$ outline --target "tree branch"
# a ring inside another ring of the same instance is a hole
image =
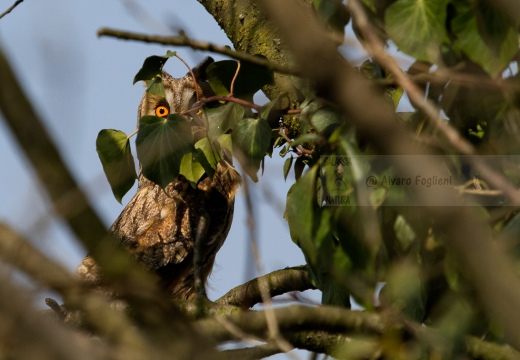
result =
[[[391,328],[400,326],[395,322],[389,322],[378,314],[347,310],[342,308],[325,306],[313,307],[298,305],[272,309],[276,317],[282,333],[298,331],[321,331],[350,333],[354,332],[364,334],[381,334]],[[227,316],[228,320],[245,332],[264,338],[268,335],[267,330],[267,321],[263,311],[247,311]],[[235,336],[221,326],[218,320],[214,318],[207,318],[196,322],[197,327],[203,333],[219,341],[237,340]]]
[[[503,191],[506,196],[513,204],[520,205],[520,194],[516,188],[505,178],[493,170],[476,156],[477,152],[474,146],[467,140],[461,136],[459,132],[444,120],[440,117],[440,110],[431,101],[427,100],[424,93],[400,67],[397,63],[385,50],[384,45],[372,27],[363,8],[358,0],[352,0],[348,5],[359,29],[366,40],[364,44],[366,48],[377,61],[394,76],[396,81],[407,93],[411,102],[426,115],[430,122],[447,140],[453,148],[461,154],[470,156],[466,157],[471,161],[483,178],[487,180],[490,185]]]
[[[258,6],[256,0],[243,0],[234,2],[231,7],[227,1],[219,0],[197,0],[214,18],[230,39],[235,49],[251,54],[257,54],[265,56],[270,62],[278,64],[283,67],[292,66],[289,53],[286,46],[277,29],[266,17],[264,13]],[[272,100],[277,97],[287,94],[288,98],[288,103],[283,103],[282,108],[288,108],[289,105],[302,100],[299,92],[294,85],[290,76],[279,73],[275,73],[274,80],[274,85],[269,85],[263,88],[268,98]],[[310,0],[302,0],[302,3],[310,4]]]
[[[286,67],[242,51],[235,51],[228,47],[215,44],[208,42],[191,39],[184,35],[173,36],[148,35],[107,28],[102,28],[98,30],[98,37],[106,36],[124,40],[131,40],[164,45],[187,47],[197,50],[206,51],[225,55],[240,61],[246,61],[255,65],[261,66],[273,71],[286,74],[291,74],[296,75],[296,71]]]
[[[21,3],[25,0],[16,0],[14,4],[7,9],[7,10],[0,14],[0,19],[1,19],[6,15],[8,14]]]
[[[300,266],[298,267],[288,268],[272,272],[272,273],[262,276],[264,283],[268,286],[271,296],[277,296],[288,292],[297,291],[303,291],[316,288],[312,284],[309,277],[307,266]],[[214,302],[220,305],[231,305],[243,308],[249,308],[262,301],[260,288],[261,280],[256,278],[234,288]]]

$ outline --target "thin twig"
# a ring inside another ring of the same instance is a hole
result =
[[[261,108],[260,106],[242,99],[237,98],[232,96],[213,96],[203,99],[194,105],[191,109],[184,111],[179,114],[185,115],[201,109],[207,104],[211,102],[221,101],[224,102],[233,102],[243,106],[251,108],[255,110],[260,113]]]
[[[235,82],[238,76],[240,70],[241,64],[239,60],[237,63],[237,68],[233,78],[231,82],[230,88],[230,92],[229,96],[232,97],[234,96],[234,88]]]
[[[199,85],[197,79],[194,74],[191,67],[190,67],[184,59],[177,54],[174,56],[177,57],[187,68],[192,78],[197,89],[196,94],[196,98],[197,102],[200,101],[200,98],[202,90],[201,90]]]
[[[235,51],[228,47],[215,44],[208,42],[200,41],[191,39],[184,35],[174,36],[169,36],[147,35],[112,29],[106,28],[102,28],[98,30],[98,37],[106,36],[126,40],[130,40],[174,46],[183,46],[198,50],[207,51],[222,54],[238,60],[245,61],[255,65],[261,66],[276,72],[292,75],[299,75],[295,69],[288,68],[266,60],[263,58],[240,51]]]
[[[312,150],[306,149],[301,145],[297,145],[296,147],[299,151],[298,155],[301,156],[301,154],[305,154],[310,155],[314,153]],[[280,127],[279,132],[280,136],[282,136],[287,143],[291,143],[292,141],[285,133],[283,127]]]
[[[22,0],[17,0],[14,4],[1,14],[0,13],[0,18],[1,20],[4,16],[8,14],[21,3],[24,1]]]
[[[285,352],[294,359],[298,359],[298,357],[290,352],[293,348],[293,347],[281,334],[275,314],[272,307],[272,303],[267,282],[265,277],[259,277],[259,288],[265,311],[265,317],[269,334],[273,341]],[[257,243],[255,228],[255,221],[254,208],[252,204],[251,193],[250,193],[247,179],[244,179],[243,186],[245,195],[247,214],[247,222],[250,229],[250,245],[252,249],[256,268],[259,275],[264,273],[263,265],[260,259]]]

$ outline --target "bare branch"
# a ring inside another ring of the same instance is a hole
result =
[[[295,75],[298,73],[293,69],[288,68],[269,61],[263,58],[249,54],[245,52],[233,50],[228,47],[215,44],[208,42],[191,39],[184,35],[172,36],[148,35],[107,28],[102,28],[98,30],[98,37],[106,36],[124,40],[131,40],[149,43],[154,43],[163,45],[187,47],[197,50],[206,51],[225,55],[237,60],[246,61],[252,64],[264,67],[270,70],[286,74],[291,74]]]
[[[254,279],[236,287],[231,290],[219,299],[215,301],[216,304],[223,305],[231,305],[246,308],[250,308],[261,301],[260,283],[267,285],[271,296],[277,296],[288,292],[297,291],[303,291],[311,289],[315,289],[310,280],[306,265],[298,267],[288,268],[276,271],[263,276],[264,280]]]
[[[22,0],[17,0],[14,4],[5,11],[4,12],[0,14],[0,19],[1,19],[6,15],[8,14],[21,3],[24,1]]]

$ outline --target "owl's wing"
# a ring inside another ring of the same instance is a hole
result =
[[[193,247],[193,232],[191,224],[194,209],[190,204],[191,198],[189,184],[185,181],[177,179],[164,190],[160,187],[145,179],[140,179],[140,185],[137,192],[111,227],[110,230],[133,255],[150,270],[155,270],[170,264],[176,264],[182,262],[191,251]]]

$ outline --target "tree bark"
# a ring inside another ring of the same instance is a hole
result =
[[[231,41],[236,49],[247,53],[265,56],[269,61],[277,63],[283,66],[289,66],[293,64],[287,47],[279,35],[279,31],[266,17],[261,8],[252,0],[239,0],[230,2],[225,0],[196,0],[204,6],[208,13],[212,15]],[[302,95],[295,86],[289,75],[275,73],[273,85],[265,86],[263,90],[267,97],[271,100],[279,96],[287,95],[287,100],[281,106],[285,107],[296,104],[303,100]],[[306,6],[310,5],[310,0],[300,0]]]

